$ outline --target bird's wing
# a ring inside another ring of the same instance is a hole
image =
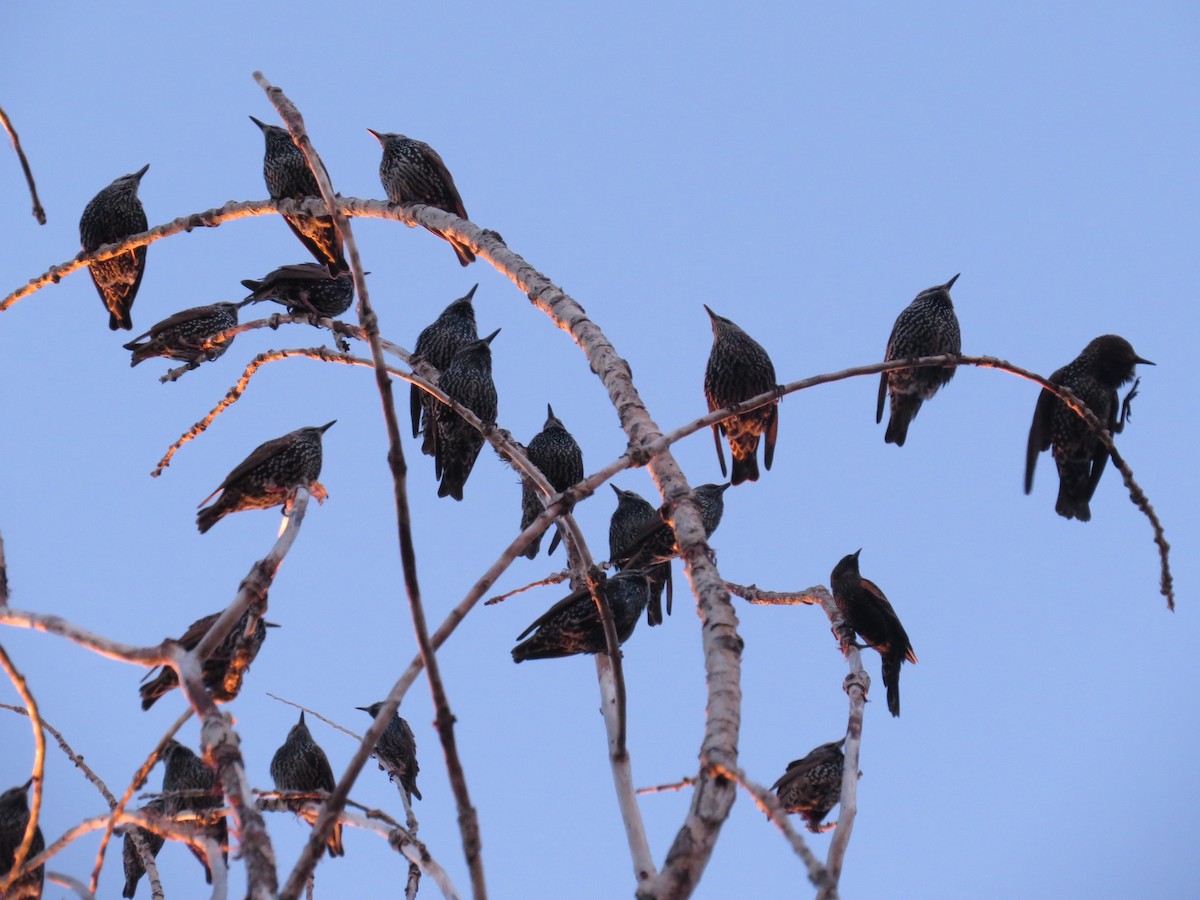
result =
[[[1051,422],[1055,404],[1059,400],[1056,396],[1043,388],[1039,395],[1030,429],[1027,447],[1024,490],[1027,495],[1031,492],[1034,472],[1038,455],[1051,447]],[[1057,385],[1057,372],[1049,380]]]

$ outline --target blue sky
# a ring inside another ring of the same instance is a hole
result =
[[[725,578],[781,591],[826,583],[837,559],[862,546],[862,571],[890,596],[922,662],[903,671],[904,717],[887,716],[875,653],[865,659],[878,687],[865,722],[858,815],[842,881],[844,897],[1187,896],[1200,888],[1190,854],[1197,783],[1196,512],[1194,385],[1198,14],[1187,4],[924,4],[869,8],[845,4],[604,4],[235,4],[221,1],[185,9],[146,3],[5,8],[0,102],[21,133],[50,222],[34,224],[16,157],[0,150],[0,269],[5,293],[76,253],[81,209],[111,179],[151,163],[140,192],[152,225],[229,201],[263,198],[261,135],[246,116],[275,119],[251,72],[259,68],[298,104],[339,192],[379,198],[377,129],[428,140],[448,163],[470,214],[579,300],[628,361],[651,414],[667,430],[705,412],[701,383],[712,336],[702,303],[737,322],[770,351],[781,381],[879,360],[894,318],[918,291],[962,273],[953,291],[966,353],[992,354],[1048,375],[1101,333],[1121,333],[1148,359],[1132,422],[1117,443],[1160,514],[1173,547],[1179,611],[1166,612],[1150,530],[1111,469],[1100,484],[1086,526],[1054,515],[1054,466],[1043,456],[1031,497],[1022,495],[1024,447],[1037,389],[1006,374],[966,369],[919,415],[903,450],[887,445],[873,420],[875,379],[845,381],[784,399],[774,470],[728,494],[725,521],[712,540]],[[0,315],[0,518],[15,606],[54,613],[123,641],[152,644],[225,605],[275,535],[275,513],[245,512],[198,536],[193,509],[257,443],[300,426],[339,419],[325,439],[326,506],[314,508],[270,595],[273,632],[233,709],[253,782],[269,788],[268,762],[296,716],[264,693],[280,693],[358,730],[416,651],[401,584],[378,398],[370,373],[301,360],[277,363],[157,480],[146,476],[167,446],[218,401],[256,352],[323,343],[307,326],[241,335],[224,358],[166,386],[157,360],[131,370],[87,275],[79,272]],[[441,653],[493,897],[627,897],[634,889],[608,767],[593,664],[586,658],[512,665],[512,639],[563,592],[545,588],[472,613]],[[480,332],[503,328],[493,345],[501,424],[525,441],[540,429],[547,401],[581,443],[589,473],[622,454],[626,440],[579,350],[486,262],[461,270],[442,241],[391,222],[359,219],[354,225],[384,335],[403,345],[476,281]],[[844,665],[820,611],[736,605],[745,644],[741,765],[761,784],[845,728]],[[117,791],[183,706],[175,696],[144,714],[137,705],[138,672],[47,636],[5,630],[2,639],[50,720]],[[705,702],[699,620],[680,594],[665,628],[637,630],[625,647],[634,778],[642,786],[694,774]],[[485,450],[459,504],[437,498],[431,462],[406,440],[421,585],[436,624],[517,533],[518,479]],[[239,283],[306,256],[280,219],[266,216],[155,243],[133,312],[136,333],[183,307],[245,296]],[[806,897],[803,867],[744,795],[727,824],[697,896]],[[463,892],[470,888],[424,681],[404,702],[422,753],[420,835]],[[379,839],[348,831],[346,856],[318,869],[318,897],[392,894],[404,870]],[[48,838],[104,808],[92,787],[51,747],[43,822]],[[32,751],[26,720],[0,715],[0,787],[26,780]],[[655,859],[661,862],[688,805],[687,791],[642,798]],[[160,856],[167,896],[206,896],[190,855],[170,846]],[[720,479],[710,437],[701,432],[675,449],[693,484]],[[597,559],[607,553],[608,489],[576,510]],[[283,871],[298,855],[303,827],[279,814],[269,821]],[[351,797],[396,812],[397,796],[370,764]],[[562,565],[562,554],[514,564],[496,590],[513,589]],[[85,878],[96,846],[88,838],[50,866]],[[353,751],[347,737],[314,727],[338,771]],[[122,881],[118,857],[104,869],[100,896],[115,896]],[[629,472],[615,482],[652,496],[646,473]]]

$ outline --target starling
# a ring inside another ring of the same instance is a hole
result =
[[[710,412],[725,408],[763,393],[776,387],[774,367],[765,350],[732,321],[716,314],[705,305],[712,323],[713,344],[705,372],[704,391]],[[778,399],[767,405],[729,418],[712,426],[722,477],[727,475],[721,439],[722,434],[727,437],[732,455],[732,484],[737,485],[747,481],[757,481],[759,472],[756,455],[760,437],[765,434],[764,467],[770,471],[776,441],[778,420]]]
[[[185,309],[152,326],[150,330],[123,346],[132,352],[131,367],[149,358],[158,357],[183,361],[195,366],[204,360],[213,360],[224,354],[233,338],[209,345],[210,338],[238,325],[238,307],[234,303],[220,302],[214,304]]]
[[[461,347],[478,339],[472,299],[478,287],[476,283],[465,296],[450,303],[435,320],[421,332],[416,341],[413,356],[418,356],[442,373],[449,365],[454,356]],[[414,438],[424,432],[422,451],[425,455],[433,456],[436,437],[435,408],[439,403],[415,385],[410,388],[410,405]]]
[[[858,559],[861,549],[841,559],[831,574],[831,587],[835,602],[848,627],[879,652],[882,662],[882,677],[887,690],[887,706],[893,716],[900,716],[899,677],[903,661],[917,663],[917,658],[906,633],[892,606],[878,586],[860,575]]]
[[[410,803],[413,796],[420,800],[422,796],[416,784],[419,767],[416,754],[416,744],[414,735],[407,721],[396,713],[391,719],[376,745],[374,753],[381,770],[388,772],[390,778],[397,778]],[[384,702],[377,702],[367,707],[356,707],[374,718],[377,717]]]
[[[623,490],[610,484],[618,498],[618,504],[611,517],[609,533],[609,558],[620,572],[625,566],[619,561],[626,558],[634,542],[641,534],[647,524],[661,522],[657,509],[636,492]],[[672,585],[670,562],[650,566],[645,569],[650,588],[650,595],[647,607],[647,623],[653,627],[663,622],[662,595],[665,586],[668,593],[668,610],[670,609]]]
[[[669,509],[665,504],[659,511],[659,520],[646,523],[631,541],[629,549],[620,561],[622,568],[647,568],[657,563],[667,562],[679,555],[674,533],[669,523]],[[724,505],[723,493],[732,485],[728,483],[718,485],[710,483],[694,488],[695,500],[700,509],[701,521],[707,538],[715,532],[723,515]]]
[[[16,853],[21,844],[30,816],[27,794],[32,783],[31,779],[23,785],[11,788],[0,794],[0,881],[4,880],[12,870]],[[45,869],[44,864],[14,880],[4,895],[5,900],[38,900],[42,897]],[[32,841],[25,859],[26,863],[46,848],[40,825],[35,828]]]
[[[336,786],[331,766],[324,752],[314,741],[305,723],[304,713],[301,712],[299,722],[291,728],[283,745],[277,750],[270,764],[270,772],[277,790],[312,793],[319,791],[332,792]],[[342,825],[338,821],[329,836],[327,847],[330,856],[343,856]],[[316,824],[316,814],[305,809],[306,801],[295,801],[289,806],[311,824]]]
[[[342,272],[333,278],[322,265],[307,262],[279,267],[259,280],[243,280],[241,284],[253,292],[243,302],[274,301],[284,306],[293,314],[335,318],[350,308],[354,298],[354,283],[350,272]]]
[[[459,349],[441,376],[438,386],[444,393],[474,413],[486,426],[495,424],[498,408],[498,398],[492,378],[490,343],[498,333],[499,328],[488,337],[468,343]],[[439,403],[435,406],[434,415],[437,428],[434,446],[435,475],[440,481],[438,497],[451,496],[460,502],[463,498],[463,488],[484,441],[484,437],[449,406]]]
[[[959,275],[955,274],[947,283],[924,290],[897,317],[887,344],[885,361],[916,359],[922,357],[961,353],[960,329],[949,292]],[[954,377],[955,366],[940,368],[928,367],[890,370],[882,373],[877,402],[877,423],[881,421],[885,397],[891,389],[890,416],[885,435],[885,442],[903,446],[909,426],[924,401],[931,399],[938,390]]]
[[[542,430],[530,442],[526,450],[529,461],[538,468],[559,494],[584,479],[582,451],[576,441],[553,412],[552,407],[547,405],[548,416]],[[521,531],[527,528],[544,510],[540,491],[523,481]],[[535,559],[540,546],[540,538],[532,542],[524,554],[530,559]],[[556,530],[547,554],[553,554],[560,540],[560,532]]]
[[[844,768],[844,755],[841,748],[846,738],[838,741],[824,744],[811,751],[806,757],[789,763],[784,774],[771,787],[776,793],[780,803],[787,812],[800,814],[806,819],[808,830],[816,834],[824,830],[821,826],[823,819],[840,800]]]
[[[172,816],[182,812],[199,812],[221,808],[224,796],[216,782],[216,773],[206,765],[202,759],[181,743],[171,739],[163,752],[164,770],[162,788],[165,813]],[[228,831],[226,819],[222,815],[211,824],[204,826],[204,833],[222,848],[222,856],[227,860]],[[212,884],[211,866],[203,853],[189,845],[192,852],[205,867],[207,883]]]
[[[1083,419],[1048,391],[1044,390],[1039,395],[1028,439],[1024,493],[1030,494],[1038,454],[1052,447],[1060,479],[1055,512],[1067,519],[1090,520],[1090,501],[1109,458],[1109,452]],[[1077,358],[1051,375],[1050,382],[1070,389],[1090,410],[1112,435],[1121,432],[1130,413],[1130,404],[1137,391],[1137,381],[1121,405],[1119,417],[1117,389],[1133,378],[1135,364],[1155,364],[1138,356],[1128,341],[1116,335],[1104,335],[1090,342]]]
[[[163,835],[135,826],[127,824],[123,842],[123,861],[126,880],[122,896],[126,898],[134,898],[137,886],[145,872],[144,864],[134,842],[132,833],[135,829],[146,844],[151,856],[156,858],[166,840]],[[141,811],[149,817],[162,816],[165,810],[165,799],[160,797],[149,802]]]
[[[202,670],[202,680],[215,702],[228,702],[236,698],[249,665],[256,657],[267,635],[267,628],[276,626],[257,617],[253,636],[245,637],[251,613],[247,611],[225,638],[205,661]],[[151,679],[140,688],[142,710],[148,710],[163,695],[178,686],[178,679],[174,668],[167,666],[152,671],[142,680]],[[222,613],[218,612],[193,622],[177,642],[188,651],[195,649]],[[235,666],[239,641],[243,643],[245,662]]]
[[[198,530],[203,534],[227,514],[248,509],[266,509],[285,504],[296,488],[307,487],[320,502],[326,495],[325,489],[316,481],[322,466],[322,434],[334,424],[335,420],[319,427],[305,427],[261,444],[227,476],[220,486],[201,503],[201,508],[220,492],[220,498],[211,506],[200,510],[197,517]]]
[[[380,166],[380,179],[389,201],[395,204],[421,203],[455,215],[462,219],[469,218],[451,175],[438,153],[425,143],[396,133],[382,133],[367,129],[382,144],[383,154]],[[428,230],[451,243],[462,267],[476,260],[469,246],[451,236],[433,229]]]
[[[98,193],[86,206],[80,221],[81,244],[85,253],[91,253],[103,245],[119,242],[132,235],[147,231],[148,223],[143,206],[137,196],[140,180],[149,168],[148,164],[137,172],[120,177]],[[89,263],[92,278],[104,304],[110,313],[109,328],[132,330],[131,310],[144,272],[147,247],[141,246],[108,260]]]
[[[579,590],[561,600],[517,636],[519,641],[536,632],[512,649],[513,661],[518,663],[530,659],[558,658],[579,654],[605,653],[606,646],[602,621],[594,600],[587,590]],[[607,579],[604,589],[611,610],[619,645],[624,643],[632,634],[649,597],[649,585],[646,577],[640,570],[624,571]]]
[[[271,200],[321,198],[317,181],[302,152],[286,129],[267,124],[250,115],[251,120],[262,130],[265,138],[263,173]],[[325,266],[332,277],[351,269],[344,257],[341,239],[331,216],[284,215],[284,219],[300,241],[319,263]]]

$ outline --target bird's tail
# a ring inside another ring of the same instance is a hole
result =
[[[732,475],[731,480],[733,485],[737,485],[747,481],[754,482],[758,480],[760,474],[757,459],[757,438],[749,453],[741,457],[734,455],[732,461]]]
[[[197,515],[197,525],[201,534],[205,533],[215,525],[226,514],[219,503],[199,511]]]
[[[885,435],[885,442],[903,446],[905,442],[909,426],[918,413],[923,401],[919,396],[912,394],[899,394],[893,393],[891,397],[890,416]]]
[[[904,658],[903,654],[893,654],[889,653],[882,656],[882,677],[887,690],[887,703],[889,711],[894,717],[898,717],[900,713],[899,679],[901,666]]]

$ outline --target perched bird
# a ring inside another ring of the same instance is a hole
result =
[[[887,344],[885,361],[916,359],[922,357],[961,353],[960,329],[949,291],[960,275],[956,274],[947,283],[924,290],[897,317]],[[923,402],[932,398],[939,388],[949,383],[956,371],[954,366],[941,368],[927,367],[889,370],[882,373],[877,402],[877,423],[881,421],[885,398],[890,390],[890,416],[885,435],[885,442],[903,446],[909,426],[917,414]]]
[[[28,792],[32,784],[32,778],[24,784],[11,788],[0,794],[0,881],[4,880],[12,870],[17,850],[20,846],[30,817],[28,801]],[[44,864],[14,880],[4,895],[5,900],[38,900],[42,897],[45,869]],[[44,838],[39,824],[35,829],[30,847],[25,858],[26,863],[45,849]]]
[[[333,791],[336,786],[331,766],[324,752],[314,741],[305,723],[304,713],[301,711],[299,722],[291,728],[283,745],[277,750],[270,764],[270,772],[277,790],[302,792]],[[339,821],[334,827],[328,839],[327,848],[330,856],[343,856],[342,826]],[[296,801],[291,807],[310,824],[315,824],[316,814],[303,809],[306,801]]]
[[[1052,448],[1059,475],[1059,489],[1055,512],[1067,519],[1091,520],[1090,501],[1111,454],[1083,419],[1047,390],[1043,389],[1038,399],[1028,439],[1025,478],[1025,494],[1031,493],[1035,465],[1039,453]],[[1112,435],[1122,432],[1130,411],[1131,400],[1137,395],[1137,381],[1121,404],[1119,419],[1117,389],[1133,378],[1135,364],[1155,364],[1138,356],[1128,341],[1116,335],[1104,335],[1091,341],[1077,358],[1051,375],[1049,382],[1069,388],[1088,408]]]
[[[606,648],[602,621],[594,600],[586,589],[568,595],[535,621],[518,636],[519,644],[511,651],[515,663],[530,659],[560,658],[572,655],[603,653]],[[649,586],[645,575],[639,569],[619,573],[606,580],[604,590],[612,615],[619,645],[624,643],[632,634],[649,598]]]
[[[202,759],[181,743],[171,739],[162,753],[164,768],[162,787],[165,814],[172,816],[182,812],[201,812],[222,808],[223,793],[216,781],[216,774]],[[211,824],[204,826],[204,833],[222,847],[222,857],[227,860],[228,831],[225,817],[220,816]],[[190,847],[194,855],[205,866],[207,883],[212,884],[211,864],[205,855],[195,847]]]
[[[228,702],[236,698],[240,690],[245,673],[257,655],[266,637],[268,628],[279,626],[256,617],[253,635],[246,636],[251,614],[248,610],[202,665],[202,680],[215,702]],[[139,690],[142,709],[147,711],[162,696],[179,685],[177,675],[173,668],[165,666],[147,673]],[[177,641],[186,651],[195,649],[222,613],[218,612],[193,622]],[[243,643],[242,659],[237,658],[238,643]]]
[[[302,152],[285,128],[267,124],[250,115],[251,120],[262,130],[265,138],[265,150],[263,172],[267,189],[272,200],[317,198],[321,196],[317,181]],[[345,259],[341,240],[331,216],[284,215],[284,219],[297,237],[319,263],[326,266],[331,277],[351,269]]]
[[[899,676],[902,663],[906,661],[916,664],[918,660],[909,639],[895,611],[879,587],[861,576],[859,569],[860,550],[846,556],[836,565],[831,574],[831,589],[836,604],[847,625],[870,646],[879,652],[882,662],[882,677],[887,690],[887,706],[893,716],[900,716]]]
[[[526,449],[527,457],[543,474],[555,490],[560,493],[583,479],[584,475],[582,452],[578,444],[553,412],[552,407],[547,404],[548,415],[542,430],[531,440]],[[540,491],[523,480],[521,530],[527,528],[544,510]],[[541,542],[540,537],[525,550],[525,556],[532,560],[537,556]],[[556,530],[549,547],[548,555],[553,553],[559,542],[561,532]]]
[[[242,280],[242,285],[253,292],[242,302],[255,303],[270,300],[283,305],[293,314],[335,318],[349,309],[354,299],[354,283],[350,272],[340,272],[335,278],[321,265],[308,262],[282,266],[269,273],[260,280]]]
[[[203,360],[214,360],[223,354],[231,344],[232,338],[205,346],[215,336],[238,325],[238,305],[227,302],[219,302],[214,304],[185,309],[152,326],[150,330],[124,345],[125,349],[132,351],[131,368],[150,358],[159,357],[183,361],[196,366]]]
[[[461,198],[450,173],[438,153],[426,143],[395,133],[382,133],[367,129],[382,144],[383,154],[380,166],[380,179],[389,201],[395,204],[420,203],[454,214],[463,219],[468,218]],[[462,267],[476,260],[474,254],[466,244],[434,229],[427,229],[451,243]]]
[[[375,746],[374,754],[379,764],[381,770],[388,772],[389,778],[396,777],[410,802],[413,795],[419,800],[423,798],[417,787],[416,781],[419,769],[416,753],[415,737],[407,721],[396,713],[392,718]],[[376,719],[383,705],[383,701],[374,703],[367,707],[356,707]]]
[[[838,741],[824,744],[811,751],[806,757],[789,763],[784,774],[770,788],[775,791],[780,803],[787,812],[800,814],[806,819],[808,830],[816,834],[824,830],[821,826],[823,819],[840,800],[844,769],[844,755],[841,748],[846,738]]]
[[[620,572],[626,567],[620,561],[627,558],[635,542],[643,532],[647,524],[661,522],[658,510],[648,501],[635,492],[623,490],[611,485],[619,500],[610,520],[609,537],[609,558]],[[644,570],[650,586],[650,595],[647,607],[647,623],[653,627],[663,622],[662,595],[665,586],[668,593],[668,605],[669,609],[672,588],[670,562],[650,566]]]
[[[492,363],[490,343],[501,330],[497,329],[487,337],[464,345],[458,350],[440,378],[438,386],[445,394],[471,411],[487,426],[495,423],[498,410],[498,399],[492,376]],[[484,441],[484,436],[447,405],[438,403],[433,411],[437,428],[434,446],[435,475],[440,481],[438,497],[450,496],[459,501],[463,499],[463,488]]]
[[[659,519],[645,524],[640,531],[630,542],[629,549],[620,561],[622,568],[635,568],[644,569],[657,563],[667,562],[679,555],[674,533],[669,522],[670,515],[668,506],[664,505],[659,511]],[[695,500],[700,509],[701,521],[707,537],[711,537],[720,523],[724,508],[724,492],[730,487],[731,483],[719,484],[708,483],[694,488]]]
[[[713,342],[704,377],[704,391],[710,412],[725,408],[763,393],[776,387],[774,366],[765,350],[730,319],[719,316],[705,305],[712,324]],[[711,426],[723,477],[727,474],[721,439],[722,434],[727,437],[732,455],[732,486],[748,481],[757,481],[759,472],[756,455],[760,437],[765,435],[764,465],[767,470],[771,468],[778,427],[778,398],[769,404],[726,419]]]
[[[135,826],[126,825],[123,842],[123,864],[126,881],[122,894],[123,898],[133,898],[136,894],[137,885],[145,873],[144,863],[135,845],[132,832],[136,832],[146,844],[151,856],[156,858],[166,839],[160,834]],[[150,817],[163,816],[165,809],[165,799],[160,797],[148,802],[140,811]]]
[[[416,341],[412,356],[421,358],[442,373],[460,348],[478,339],[475,316],[472,300],[477,288],[476,283],[466,295],[450,303],[429,326],[422,330]],[[437,431],[434,410],[439,403],[415,385],[410,388],[410,407],[414,439],[424,432],[422,453],[433,457]]]
[[[220,486],[198,506],[203,506],[219,493],[220,497],[213,505],[200,510],[197,517],[198,530],[203,534],[227,514],[248,509],[266,509],[285,504],[296,488],[305,487],[321,502],[327,494],[317,480],[322,466],[322,434],[334,424],[335,420],[319,427],[304,427],[261,444],[227,476]]]
[[[143,206],[137,195],[140,180],[149,168],[148,164],[137,172],[120,177],[98,193],[86,206],[80,221],[80,235],[83,252],[90,253],[104,245],[119,242],[132,235],[147,231],[148,223]],[[103,302],[110,314],[109,328],[132,330],[131,310],[145,269],[147,246],[141,246],[108,260],[89,263],[90,273]]]

